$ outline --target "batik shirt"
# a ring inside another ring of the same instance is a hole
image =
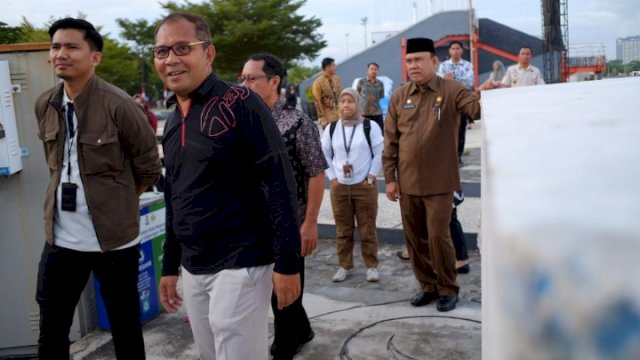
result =
[[[283,138],[288,155],[293,168],[294,175],[297,185],[297,194],[298,204],[297,213],[300,225],[304,220],[306,211],[308,196],[308,185],[309,179],[323,172],[328,166],[322,151],[318,128],[308,116],[298,110],[292,109],[284,109],[284,102],[281,99],[274,104],[271,110],[279,130]]]
[[[365,106],[364,110],[363,115],[381,115],[382,113],[379,103],[379,99],[384,98],[384,86],[382,82],[377,78],[373,83],[366,78],[365,78],[358,81],[356,89],[365,101]]]
[[[474,75],[473,68],[472,64],[468,61],[462,59],[457,63],[453,63],[451,59],[448,59],[441,63],[438,70],[437,75],[444,78],[444,74],[451,71],[454,75],[454,80],[460,81],[462,83],[469,89],[473,89],[474,85]]]

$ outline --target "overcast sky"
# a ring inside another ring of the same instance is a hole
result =
[[[419,21],[428,16],[429,7],[434,12],[466,8],[470,0],[308,0],[300,10],[301,15],[318,17],[324,25],[319,30],[328,44],[313,64],[319,63],[321,58],[328,56],[335,58],[338,62],[365,49],[365,29],[361,20],[367,18],[366,32],[368,45],[373,40],[380,39],[388,32],[398,31],[412,25],[415,17]],[[18,25],[24,15],[35,26],[41,26],[52,17],[57,18],[69,15],[75,16],[80,12],[85,13],[89,22],[103,26],[103,31],[116,36],[120,33],[115,19],[124,18],[133,20],[143,18],[151,21],[163,15],[159,2],[155,0],[3,0],[2,13],[0,20],[12,26]],[[608,59],[615,59],[615,38],[640,34],[640,0],[569,0],[569,37],[570,47],[580,44],[589,43],[604,44]],[[541,17],[540,0],[473,0],[477,17],[491,19],[535,36],[541,37]],[[181,4],[185,0],[174,0]],[[196,4],[201,0],[193,0]]]

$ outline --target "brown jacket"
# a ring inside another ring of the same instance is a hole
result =
[[[157,180],[161,171],[156,139],[142,110],[125,92],[94,75],[82,92],[74,100],[75,113],[78,120],[77,136],[79,168],[90,213],[101,249],[107,251],[121,246],[136,238],[139,233],[139,201],[136,191],[136,187],[153,185]],[[35,110],[39,131],[39,137],[44,143],[45,157],[51,176],[45,199],[44,214],[46,241],[54,243],[53,224],[57,188],[60,182],[65,140],[66,124],[62,108],[63,88],[62,83],[40,95],[36,101]]]
[[[452,192],[460,187],[457,150],[458,138],[458,130],[460,122],[459,112],[464,112],[474,119],[479,118],[480,112],[479,97],[458,81],[443,79],[435,75],[426,85],[424,90],[419,89],[412,81],[393,92],[389,103],[388,112],[384,122],[385,131],[384,140],[383,166],[386,183],[398,181],[401,193],[418,196],[422,196]]]
[[[329,123],[337,121],[339,117],[338,110],[338,98],[342,90],[341,81],[339,77],[335,75],[330,78],[322,74],[314,82],[312,88],[313,95],[319,122],[322,126],[326,126]]]

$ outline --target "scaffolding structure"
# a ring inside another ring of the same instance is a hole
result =
[[[541,0],[543,47],[543,74],[546,82],[550,83],[565,82],[569,73],[568,55],[569,49],[568,20],[568,0]]]

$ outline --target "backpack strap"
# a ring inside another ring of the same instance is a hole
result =
[[[370,136],[371,126],[370,119],[366,118],[364,118],[363,125],[365,137],[369,146],[371,154],[371,157],[374,158],[374,156],[372,148]],[[329,128],[330,138],[332,141],[333,134],[335,130],[337,125],[337,121],[335,122],[330,123]]]
[[[370,119],[366,118],[365,117],[363,123],[365,136],[370,149],[372,159],[374,156],[371,143],[370,135],[371,127],[371,123]]]

